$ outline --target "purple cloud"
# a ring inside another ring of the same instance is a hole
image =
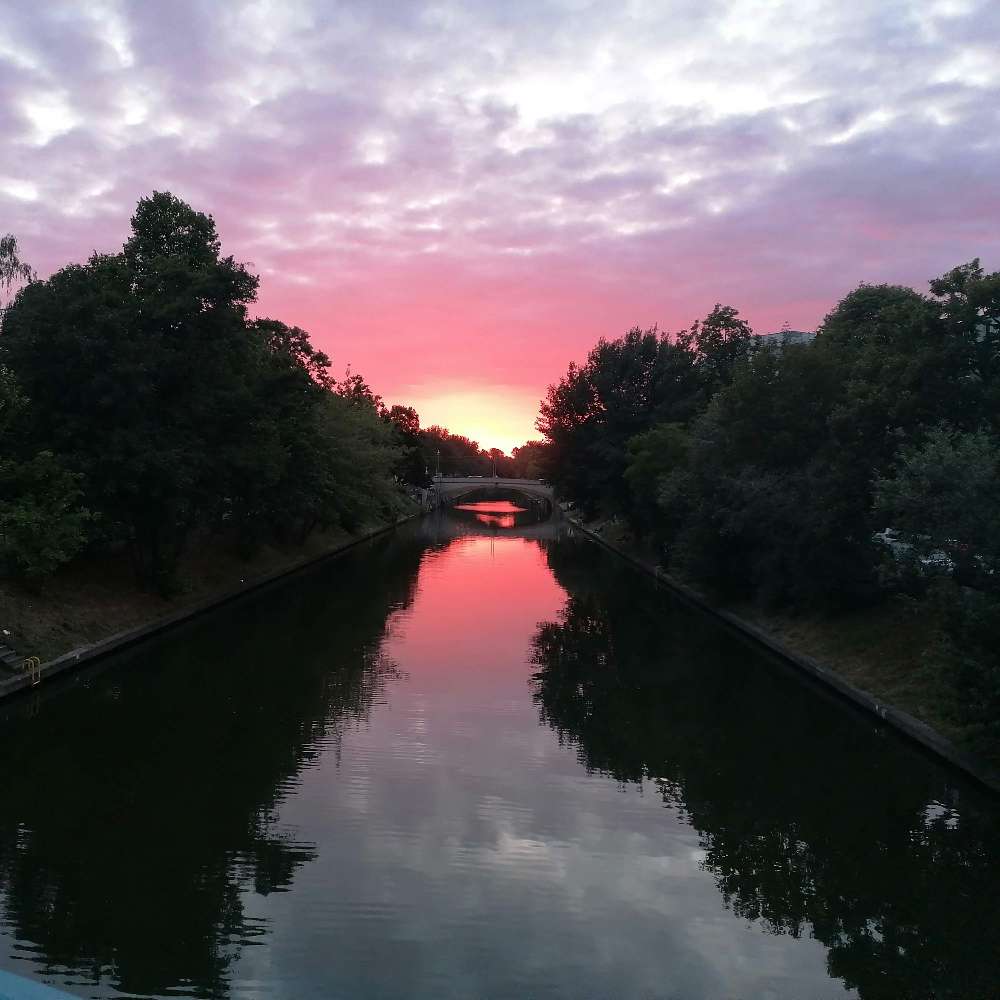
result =
[[[42,273],[121,243],[138,196],[167,188],[217,216],[226,248],[262,273],[261,310],[308,327],[339,364],[351,360],[388,398],[432,401],[447,392],[531,400],[600,335],[614,335],[635,323],[685,326],[719,300],[738,305],[758,328],[810,327],[859,279],[915,284],[975,255],[1000,268],[1000,197],[994,175],[1000,158],[1000,66],[990,42],[1000,35],[1000,8],[990,0],[856,3],[816,0],[766,7],[750,0],[666,5],[630,0],[615,8],[575,0],[487,5],[293,2],[132,4],[103,2],[8,4],[0,30],[0,230],[16,232],[26,254]],[[532,412],[524,412],[523,437],[531,432]]]

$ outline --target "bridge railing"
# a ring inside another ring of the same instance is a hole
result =
[[[434,483],[451,484],[459,484],[483,482],[531,486],[543,488],[551,488],[549,483],[543,480],[497,476],[442,476],[433,476]]]

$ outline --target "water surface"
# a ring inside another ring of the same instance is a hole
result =
[[[0,967],[85,997],[312,998],[673,998],[677,1000],[985,998],[998,995],[1000,809],[988,799],[893,735],[778,668],[591,543],[526,511],[492,503],[427,518],[297,578],[135,649],[5,712],[1,728]]]

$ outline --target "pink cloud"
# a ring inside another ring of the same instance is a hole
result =
[[[349,362],[391,401],[415,401],[489,444],[533,436],[533,400],[597,339],[636,326],[684,327],[719,301],[735,304],[760,330],[813,327],[842,294],[862,279],[915,285],[974,255],[1000,267],[1000,197],[997,186],[1000,71],[987,43],[1000,32],[1000,8],[984,0],[959,12],[920,10],[907,3],[813,1],[812,19],[826,25],[819,40],[792,19],[742,0],[678,6],[609,20],[598,5],[566,11],[559,3],[466,8],[374,4],[346,12],[323,3],[122,5],[106,0],[69,6],[15,3],[0,35],[0,229],[14,231],[41,272],[121,244],[137,197],[166,188],[216,215],[227,251],[253,264],[262,275],[260,311],[306,327],[341,368]]]

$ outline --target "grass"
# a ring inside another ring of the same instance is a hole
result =
[[[955,743],[962,742],[963,732],[943,708],[949,702],[930,663],[938,635],[938,621],[928,605],[898,598],[875,606],[832,615],[766,611],[747,605],[728,607],[730,611],[763,629],[792,650],[812,657],[834,671],[853,685],[906,712],[932,727]]]
[[[210,539],[190,545],[179,566],[181,591],[171,599],[139,590],[125,553],[81,560],[61,568],[54,576],[33,588],[12,579],[0,578],[0,627],[11,634],[0,638],[23,656],[38,655],[44,662],[79,646],[89,644],[128,628],[150,623],[256,579],[309,561],[356,537],[340,529],[314,533],[303,545],[263,546],[250,558],[242,558],[220,539]],[[358,531],[359,535],[378,526],[374,524]]]
[[[929,604],[901,597],[866,608],[835,614],[770,611],[751,603],[725,605],[723,609],[760,628],[794,652],[809,656],[857,687],[915,717],[958,745],[969,746],[966,730],[946,710],[952,699],[943,688],[932,664],[939,631],[938,617]],[[652,567],[657,561],[655,553],[640,546],[621,523],[591,524],[587,527],[598,529],[604,539]]]

